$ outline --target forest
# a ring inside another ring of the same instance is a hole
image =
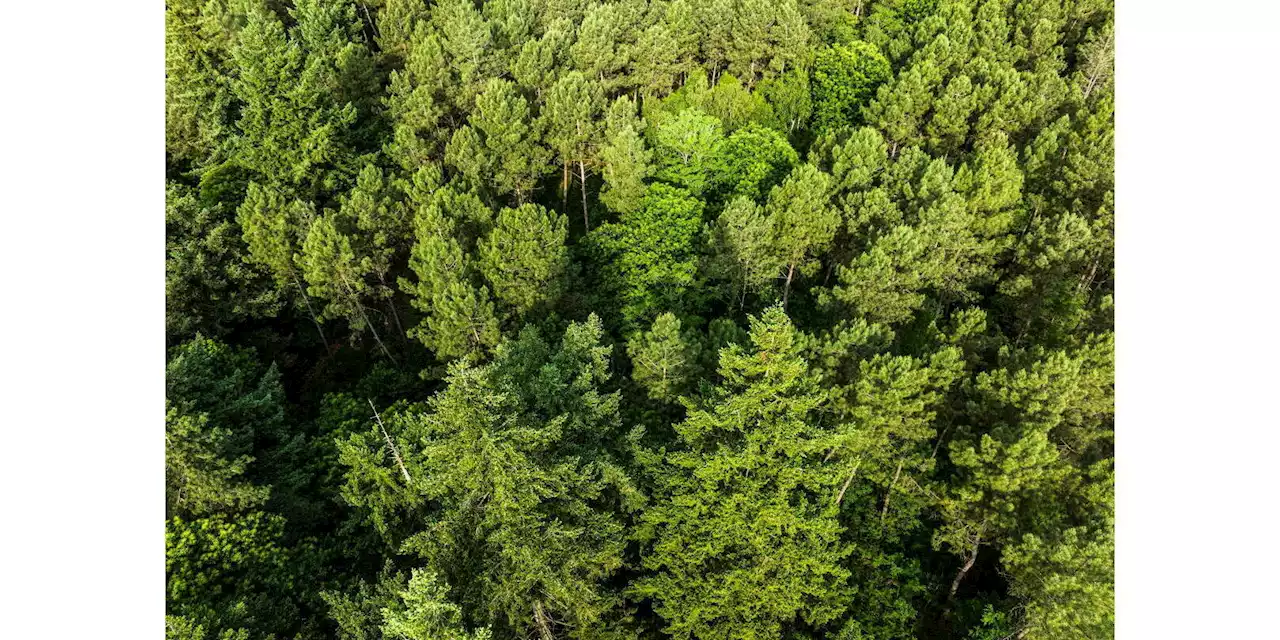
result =
[[[1114,150],[1114,6],[1105,0],[165,0],[165,494],[166,636],[171,640],[1048,640],[1114,637]]]

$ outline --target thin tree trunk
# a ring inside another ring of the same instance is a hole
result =
[[[301,295],[308,310],[309,314],[315,325],[325,347],[327,352],[331,349],[319,321],[309,300],[309,297],[298,279],[296,274],[291,271],[291,275],[295,284]]]
[[[855,477],[861,462],[860,458],[855,464],[850,474],[844,483],[839,492],[836,499],[836,507],[840,505],[845,494]]]
[[[570,173],[570,162],[566,159],[563,165],[562,185],[561,189],[562,195],[562,209],[567,207],[567,192],[569,187]]]
[[[412,484],[412,479],[398,451],[381,421],[375,406],[371,400],[367,400],[374,412],[374,416],[387,444],[389,450],[402,473],[407,484]]]
[[[534,607],[534,620],[542,640],[554,640],[554,636],[551,630],[548,618],[543,609],[541,601],[536,601]]]
[[[365,313],[362,303],[357,300],[356,303],[358,309],[366,324],[369,328],[376,342],[381,350],[396,367],[399,367],[398,363],[389,351],[381,339],[373,324]]]
[[[895,475],[888,488],[883,504],[882,511],[880,517],[881,524],[883,525],[890,503],[890,499],[894,488],[900,476],[901,471],[905,462],[905,458],[900,460],[900,461],[895,472]]]
[[[947,600],[948,607],[953,600],[963,579],[976,562],[976,558],[980,550],[981,539],[980,535],[975,541],[972,551],[968,554],[967,558],[951,584]]]
[[[785,284],[784,290],[783,309],[785,310],[787,306],[789,298],[789,289],[791,285],[795,268],[795,264],[793,261],[789,267]]]
[[[351,295],[358,311],[368,327],[381,350],[396,367],[399,367],[398,363],[387,348],[381,339],[373,324],[365,313],[363,305],[355,294],[344,276],[342,276],[342,280],[344,287],[349,295]]]
[[[586,182],[584,162],[580,159],[578,162],[579,168],[579,175],[581,183],[581,189],[582,203],[584,222],[584,229],[589,231],[589,224],[587,204]]]

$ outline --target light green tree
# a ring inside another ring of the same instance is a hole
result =
[[[653,573],[635,582],[634,594],[650,599],[666,623],[665,631],[676,638],[711,637],[758,639],[778,637],[784,624],[800,619],[818,626],[843,611],[844,583],[849,574],[841,563],[850,550],[840,541],[841,527],[828,509],[810,497],[821,484],[815,466],[823,433],[815,419],[825,396],[818,378],[810,374],[794,329],[780,308],[774,307],[752,321],[750,347],[735,345],[720,351],[720,375],[724,382],[690,405],[688,418],[676,426],[677,442],[655,473],[657,486],[654,504],[643,513],[637,536],[646,544],[643,565]]]
[[[685,391],[697,372],[699,342],[682,329],[680,320],[670,313],[658,315],[650,329],[632,338],[627,345],[627,351],[633,366],[632,378],[646,390],[650,398],[661,401],[672,402]]]

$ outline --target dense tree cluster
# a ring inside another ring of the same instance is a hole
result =
[[[167,0],[166,111],[167,199],[167,627],[169,639],[519,640],[1049,639],[1113,636],[1113,6],[1097,0]]]

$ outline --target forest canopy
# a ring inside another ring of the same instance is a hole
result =
[[[166,635],[172,640],[698,640],[1093,639],[1114,637],[1113,5],[1096,0],[166,0]]]

